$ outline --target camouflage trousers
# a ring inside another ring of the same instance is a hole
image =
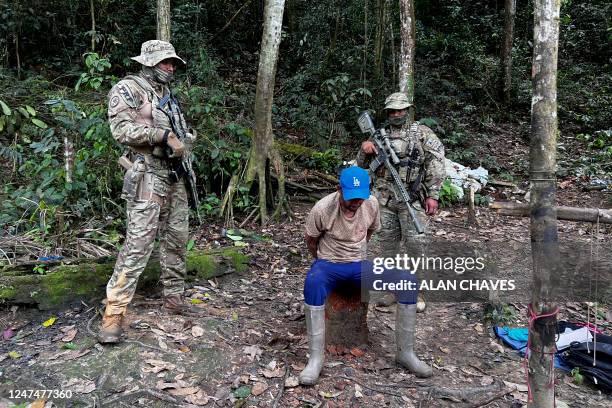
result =
[[[161,272],[160,279],[163,285],[163,296],[183,294],[186,271],[186,245],[188,238],[188,208],[187,195],[184,182],[178,182],[168,186],[165,197],[154,195],[148,199],[138,199],[127,201],[127,229],[125,241],[115,265],[114,272],[107,285],[107,303],[106,314],[124,314],[128,305],[133,298],[139,277],[144,270],[152,252],[157,234],[159,233],[160,249],[159,247]]]
[[[386,257],[392,257],[399,253],[411,256],[419,256],[424,252],[427,241],[426,237],[428,218],[419,201],[415,201],[413,205],[416,214],[421,224],[425,230],[425,234],[418,234],[409,214],[405,204],[399,202],[392,198],[386,205],[381,205],[380,209],[381,219],[381,228],[378,233],[382,254]]]

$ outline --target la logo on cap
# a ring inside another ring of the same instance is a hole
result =
[[[353,185],[354,187],[358,187],[360,186],[360,182],[358,178],[357,177],[353,177]]]

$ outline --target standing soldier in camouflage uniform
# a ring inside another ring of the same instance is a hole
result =
[[[401,161],[396,168],[402,180],[405,180],[405,187],[414,200],[412,204],[423,227],[427,225],[427,216],[435,215],[437,211],[440,188],[446,176],[444,162],[444,146],[432,130],[427,126],[408,121],[409,114],[408,109],[413,107],[404,93],[398,92],[386,97],[384,110],[390,125],[388,136],[393,149]],[[401,250],[413,256],[422,255],[425,234],[418,234],[410,217],[405,204],[396,194],[393,180],[386,168],[382,165],[375,175],[374,192],[381,205],[381,219],[382,227],[379,234],[383,254],[394,254]],[[364,167],[377,152],[373,142],[369,140],[363,142],[357,156],[357,165]],[[418,307],[421,312],[426,305],[420,296]],[[393,302],[392,297],[387,297],[379,303],[386,304]]]
[[[127,201],[127,228],[125,241],[117,260],[112,277],[108,282],[106,308],[98,338],[101,343],[119,343],[122,332],[122,322],[128,305],[133,297],[139,276],[144,270],[153,249],[156,236],[159,230],[161,275],[160,279],[163,285],[163,310],[176,314],[193,314],[192,309],[183,301],[184,283],[186,272],[186,243],[188,239],[188,200],[184,174],[177,174],[175,162],[181,163],[183,156],[189,154],[195,138],[195,132],[187,129],[183,115],[171,94],[168,85],[172,80],[177,63],[186,64],[176,54],[173,45],[164,41],[153,40],[142,43],[141,54],[133,59],[143,65],[139,74],[127,76],[113,87],[109,93],[108,114],[111,132],[115,139],[130,149],[122,159],[122,165],[127,168],[121,197]],[[184,134],[181,141],[176,134]]]

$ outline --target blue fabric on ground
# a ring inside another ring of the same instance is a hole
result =
[[[304,286],[304,299],[306,304],[313,306],[320,306],[325,304],[325,301],[331,292],[340,284],[350,284],[355,286],[357,290],[365,291],[372,287],[372,282],[377,279],[381,279],[387,282],[399,282],[400,280],[407,280],[415,282],[416,288],[416,276],[405,271],[387,270],[382,274],[373,274],[373,263],[368,260],[345,263],[336,263],[321,259],[316,259],[312,264],[310,269],[307,274]],[[415,304],[417,299],[417,290],[411,291],[406,290],[402,291],[393,291],[399,303],[406,304]]]
[[[509,338],[513,340],[522,342],[526,342],[528,341],[529,333],[528,328],[513,328],[503,327],[506,331]]]
[[[501,338],[503,342],[519,352],[519,355],[524,356],[526,351],[528,335],[528,328],[516,328],[500,327],[498,326],[493,328],[497,336]],[[571,367],[565,362],[560,353],[556,353],[554,359],[554,366],[565,371],[570,371]],[[527,336],[523,335],[527,332]]]

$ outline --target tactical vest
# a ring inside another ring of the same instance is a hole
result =
[[[164,129],[171,129],[171,125],[167,115],[159,107],[161,98],[158,96],[153,87],[146,79],[136,75],[129,75],[123,79],[133,81],[146,93],[147,98],[140,107],[134,120],[137,123],[152,127]],[[161,146],[131,146],[130,149],[137,153],[147,155],[151,155],[158,159],[166,159],[167,155]],[[165,94],[169,94],[169,90],[164,85],[163,89]]]
[[[399,174],[401,179],[405,181],[409,190],[414,190],[418,189],[424,168],[424,154],[419,127],[419,122],[415,122],[396,130],[391,130],[388,134],[390,144],[400,160],[399,164],[395,166]],[[385,170],[383,175],[384,181],[393,184],[392,176]]]

